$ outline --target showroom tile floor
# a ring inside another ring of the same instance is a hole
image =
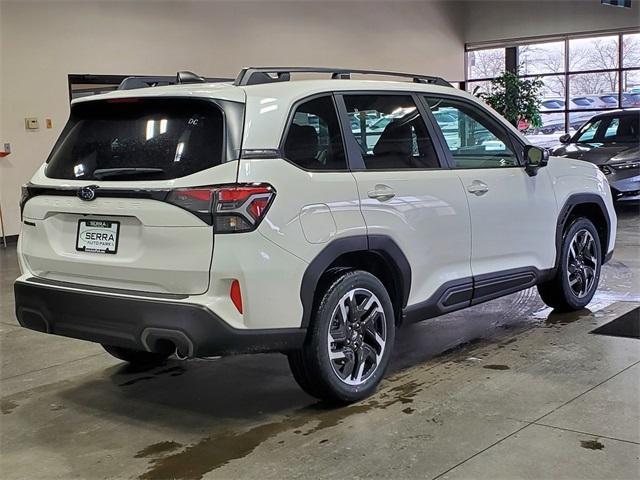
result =
[[[534,289],[400,330],[392,368],[378,393],[366,402],[338,409],[328,409],[300,391],[290,375],[284,355],[265,355],[168,363],[148,371],[132,371],[103,352],[99,346],[21,329],[15,322],[11,284],[17,275],[15,248],[0,249],[0,452],[0,479],[134,478],[149,479],[252,478],[484,478],[488,479],[603,478],[640,478],[640,339],[588,334],[596,328],[640,305],[640,216],[635,205],[619,209],[619,238],[613,261],[605,267],[600,291],[588,309],[572,314],[557,314],[544,307]]]

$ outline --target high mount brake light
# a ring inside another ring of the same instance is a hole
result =
[[[179,189],[171,191],[167,198],[168,202],[185,209],[193,213],[206,222],[214,226],[215,233],[234,233],[250,231],[255,229],[264,217],[277,192],[271,186],[263,184],[255,185],[237,185],[202,187]]]
[[[123,97],[125,98],[121,98],[109,99],[105,101],[108,103],[139,103],[141,100],[139,98]]]

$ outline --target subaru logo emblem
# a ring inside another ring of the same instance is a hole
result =
[[[78,190],[78,197],[82,200],[86,201],[90,201],[94,199],[96,195],[96,189],[99,187],[95,185],[90,185],[92,186],[87,186],[83,187]]]

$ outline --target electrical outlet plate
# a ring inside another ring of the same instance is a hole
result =
[[[40,127],[39,126],[38,118],[34,117],[27,117],[29,118],[25,118],[25,128],[28,130],[36,130]]]

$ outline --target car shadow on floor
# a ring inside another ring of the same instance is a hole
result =
[[[211,359],[196,359],[185,361],[169,360],[161,366],[145,369],[135,369],[125,364],[113,366],[75,383],[73,387],[59,392],[62,402],[75,404],[82,408],[100,411],[103,416],[153,423],[162,426],[185,431],[199,430],[205,425],[235,423],[240,420],[251,423],[276,415],[312,415],[318,411],[337,407],[320,402],[304,393],[297,385],[289,371],[287,359],[283,354],[260,354]],[[492,342],[515,330],[529,328],[533,323],[529,314],[542,306],[534,291],[524,291],[499,300],[417,324],[405,326],[398,331],[394,353],[387,377],[411,367],[422,366],[429,368],[429,360],[444,353],[480,341]]]

